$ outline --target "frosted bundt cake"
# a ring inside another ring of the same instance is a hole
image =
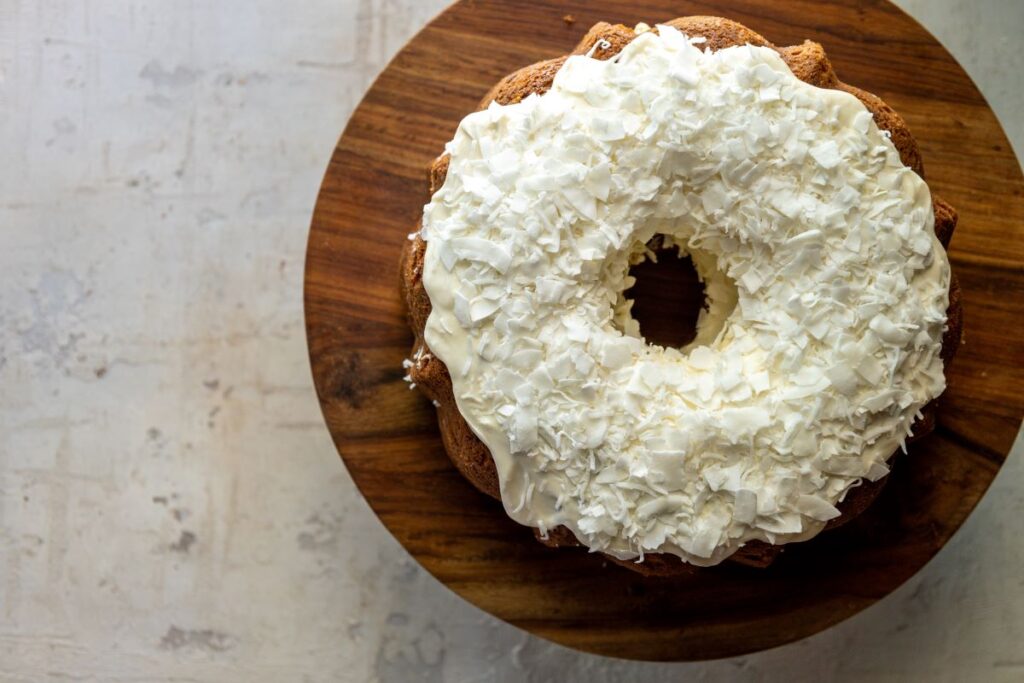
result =
[[[689,16],[653,28],[595,25],[571,55],[533,65],[505,77],[484,99],[481,110],[466,117],[429,174],[432,198],[402,257],[402,290],[415,340],[407,377],[434,402],[445,447],[460,473],[549,545],[583,545],[643,574],[669,574],[730,560],[760,567],[769,564],[784,544],[804,541],[861,513],[877,495],[895,452],[934,427],[934,401],[945,388],[944,371],[960,340],[960,304],[945,251],[957,220],[952,208],[928,192],[918,149],[903,120],[879,98],[838,81],[820,44],[778,48],[735,21]],[[629,309],[630,269],[656,246],[676,248],[691,258],[707,296],[694,341],[679,349],[647,343]]]

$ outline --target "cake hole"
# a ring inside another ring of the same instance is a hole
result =
[[[625,292],[625,297],[634,301],[631,313],[647,343],[667,347],[682,348],[694,340],[697,334],[697,320],[705,304],[705,290],[689,256],[680,256],[676,247],[655,249],[657,262],[646,260],[630,268],[629,274],[636,279],[636,284]]]

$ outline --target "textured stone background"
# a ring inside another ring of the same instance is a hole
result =
[[[899,591],[858,617],[805,641],[757,655],[700,665],[644,665],[581,655],[528,636],[468,606],[420,570],[370,513],[334,453],[311,387],[301,315],[302,262],[311,208],[331,149],[349,113],[387,59],[443,5],[445,0],[0,0],[0,457],[0,681],[379,681],[383,683],[481,681],[753,680],[1021,680],[1024,675],[1024,545],[1017,522],[1024,513],[1021,453],[1012,458],[977,511],[942,554]],[[899,0],[953,51],[987,95],[1019,151],[1024,149],[1023,53],[1012,41],[1024,26],[1024,1]]]

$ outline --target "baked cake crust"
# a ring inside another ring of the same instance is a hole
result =
[[[500,501],[498,475],[489,451],[471,429],[457,408],[449,373],[443,362],[430,353],[423,336],[432,305],[422,282],[423,266],[426,244],[417,234],[404,245],[400,268],[401,292],[415,339],[409,377],[437,407],[439,426],[445,449],[461,474],[482,492]],[[845,91],[857,97],[872,114],[878,127],[889,132],[902,162],[924,179],[924,169],[919,149],[904,120],[879,97],[839,80],[820,44],[808,40],[797,46],[777,47],[762,36],[739,23],[719,17],[691,16],[665,22],[687,35],[705,37],[705,46],[712,51],[747,43],[776,50],[799,80],[815,86]],[[489,91],[480,104],[481,110],[493,102],[505,105],[518,102],[532,94],[542,94],[551,88],[555,76],[569,55],[532,64],[505,77]],[[592,27],[570,55],[591,54],[596,59],[608,59],[622,50],[637,34],[629,27],[601,22]],[[840,526],[862,513],[880,493],[888,477],[853,488],[838,506],[843,515],[827,523],[825,530]],[[948,368],[962,339],[962,310],[959,287],[954,274],[950,284],[947,327],[942,340],[942,360]],[[606,558],[645,575],[670,576],[698,570],[671,554],[647,554],[643,562]],[[769,566],[784,547],[753,540],[728,558],[732,562],[757,567]],[[934,194],[935,234],[946,249],[958,222],[955,209]],[[935,401],[925,406],[908,443],[918,439],[935,429]],[[581,546],[570,531],[560,526],[540,541],[552,547]],[[448,155],[443,155],[433,162],[429,174],[431,194],[443,185],[448,169]]]

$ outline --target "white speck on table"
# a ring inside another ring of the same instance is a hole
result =
[[[306,232],[320,180],[342,125],[379,69],[445,3],[441,0],[181,1],[0,0],[0,468],[0,681],[381,681],[471,681],[766,680],[1021,680],[1024,676],[1024,544],[1017,524],[1024,514],[1020,444],[973,516],[940,555],[905,586],[866,612],[809,639],[768,652],[704,664],[639,664],[583,655],[533,638],[474,609],[425,574],[386,532],[361,499],[333,449],[312,389],[302,320],[301,287]],[[1016,45],[1024,4],[1015,0],[899,0],[949,47],[985,93],[1019,152],[1024,149],[1024,53]]]

